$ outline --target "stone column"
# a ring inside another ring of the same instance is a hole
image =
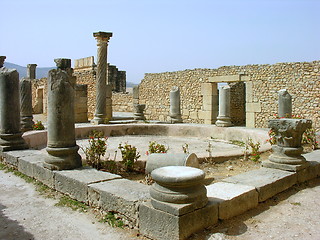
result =
[[[112,120],[113,115],[112,108],[112,86],[111,84],[107,84],[106,87],[106,115],[103,123],[105,123],[111,120]]]
[[[48,134],[47,149],[48,155],[43,166],[51,170],[61,170],[78,168],[82,166],[81,158],[78,152],[79,147],[76,145],[75,134],[74,106],[75,86],[76,78],[72,76],[73,70],[71,67],[71,59],[54,59],[58,69],[50,70],[48,74]]]
[[[135,86],[133,88],[133,104],[139,104],[139,85]]]
[[[298,171],[305,168],[307,165],[305,158],[301,155],[303,151],[301,144],[303,134],[306,129],[311,127],[313,121],[304,119],[293,119],[283,118],[281,119],[269,120],[269,127],[275,131],[276,137],[277,145],[272,146],[273,153],[269,156],[269,161],[264,161],[263,164],[264,167],[276,168],[278,169],[292,171]]]
[[[217,118],[216,125],[220,127],[227,127],[232,126],[230,115],[230,86],[228,85],[224,86],[221,86],[219,89],[219,114]]]
[[[278,114],[279,118],[291,118],[292,116],[292,98],[291,96],[286,89],[283,89],[278,92],[279,96],[278,103]]]
[[[143,120],[141,121],[145,120],[144,112],[146,105],[144,104],[133,104],[134,110],[134,120]]]
[[[4,62],[6,58],[6,56],[0,56],[0,67],[1,69],[4,65]]]
[[[96,106],[95,111],[94,118],[92,121],[93,124],[100,124],[105,122],[106,114],[106,99],[107,65],[107,52],[108,42],[111,37],[112,37],[112,33],[108,32],[97,32],[92,34],[96,38],[97,42],[98,49],[97,50],[97,63],[96,86]]]
[[[23,132],[28,131],[33,129],[33,124],[34,124],[33,120],[32,109],[32,91],[31,80],[26,78],[22,78],[20,81],[20,100],[21,106],[20,110],[21,118],[21,129]]]
[[[36,68],[37,64],[28,64],[27,67],[27,78],[32,79],[30,80],[35,79],[36,79]]]
[[[1,68],[0,69],[0,151],[6,151],[24,149],[29,148],[22,137],[22,133],[20,130],[20,108],[19,85],[19,75],[17,71],[13,69]],[[3,64],[4,58],[2,58],[0,65]]]
[[[171,123],[180,123],[182,122],[180,104],[180,92],[179,87],[175,86],[171,88],[170,95],[170,111]]]

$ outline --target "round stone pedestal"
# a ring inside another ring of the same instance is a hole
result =
[[[176,215],[180,215],[185,214],[206,206],[208,200],[206,194],[206,189],[203,183],[206,174],[201,170],[196,168],[181,166],[168,166],[166,167],[159,168],[152,171],[151,175],[155,182],[150,189],[151,203],[154,208],[160,210]]]

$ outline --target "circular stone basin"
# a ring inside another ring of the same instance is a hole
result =
[[[143,135],[133,136],[128,135],[122,136],[108,137],[107,142],[107,152],[105,156],[119,161],[122,160],[120,151],[118,148],[119,144],[124,144],[126,143],[136,147],[141,155],[140,160],[146,160],[148,156],[148,149],[150,141],[154,141],[158,143],[158,144],[162,144],[169,148],[167,152],[170,153],[183,153],[183,148],[181,147],[188,143],[188,149],[190,153],[195,153],[198,158],[212,157],[218,154],[220,155],[224,153],[231,153],[237,151],[242,151],[245,149],[236,145],[231,144],[225,141],[221,141],[210,139],[191,137],[185,138],[181,137],[165,136],[161,136]],[[82,140],[77,140],[77,144],[81,147],[79,153],[84,156],[84,153],[82,149],[89,146],[88,139],[80,139]]]
[[[108,150],[106,156],[112,159],[121,160],[121,154],[118,148],[119,143],[136,146],[141,155],[140,160],[146,160],[148,147],[151,140],[169,147],[168,153],[183,153],[182,145],[188,144],[188,149],[190,153],[195,153],[200,159],[209,157],[214,158],[239,156],[243,154],[244,148],[228,143],[232,140],[243,142],[250,138],[255,142],[261,142],[261,152],[271,149],[270,144],[266,142],[269,137],[267,129],[250,129],[243,127],[231,127],[225,128],[212,125],[196,124],[120,124],[94,125],[88,124],[76,124],[75,132],[78,146],[85,148],[88,144],[88,136],[94,130],[103,132],[108,138],[107,142],[108,146]],[[45,150],[47,138],[47,130],[41,131],[32,131],[24,133],[23,137],[31,148]],[[84,156],[83,150],[79,150],[79,153]]]

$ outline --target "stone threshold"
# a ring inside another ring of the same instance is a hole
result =
[[[52,171],[45,168],[42,165],[45,155],[39,151],[30,149],[16,151],[0,152],[6,164],[16,167],[20,172],[41,182],[53,189],[65,194],[72,198],[92,206],[101,208],[107,211],[114,211],[119,213],[131,221],[133,227],[139,228],[139,218],[144,217],[139,215],[140,204],[146,204],[150,199],[149,190],[150,186],[125,179],[118,175],[100,171],[89,167],[85,167],[73,170],[57,171]],[[298,172],[292,172],[262,167],[258,169],[224,179],[220,182],[206,186],[208,199],[211,205],[215,205],[218,210],[217,216],[211,221],[211,225],[217,224],[218,219],[223,220],[234,217],[258,206],[258,204],[291,187],[296,184],[304,182],[320,176],[320,149],[311,153],[304,155],[307,161],[310,163],[308,167]]]

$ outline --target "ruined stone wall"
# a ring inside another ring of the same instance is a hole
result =
[[[235,82],[233,83],[229,83],[230,89],[230,115],[232,124],[236,126],[245,126],[246,115],[245,108],[246,98],[245,83],[243,82]]]
[[[116,112],[133,112],[133,97],[132,93],[119,93],[113,92],[112,95],[112,103],[113,111]]]
[[[87,86],[87,98],[88,114],[88,118],[91,119],[93,118],[95,109],[96,96],[95,93],[96,89],[95,85],[96,73],[94,69],[92,68],[90,69],[83,69],[80,71],[74,71],[74,76],[76,76],[77,80],[76,79],[77,84],[86,84]]]
[[[201,91],[201,84],[208,82],[210,77],[244,74],[250,79],[246,83],[246,95],[250,94],[250,105],[246,104],[247,109],[254,119],[254,127],[267,127],[267,123],[268,119],[273,118],[277,112],[278,90],[286,88],[292,96],[293,100],[293,113],[312,120],[319,129],[320,107],[320,61],[312,62],[280,63],[272,65],[261,65],[229,66],[221,67],[217,69],[199,69],[160,73],[146,74],[140,85],[140,103],[146,103],[146,108],[145,115],[148,120],[169,120],[169,95],[170,89],[174,86],[179,86],[181,94],[181,103],[182,117],[185,122],[203,123],[203,111]]]

